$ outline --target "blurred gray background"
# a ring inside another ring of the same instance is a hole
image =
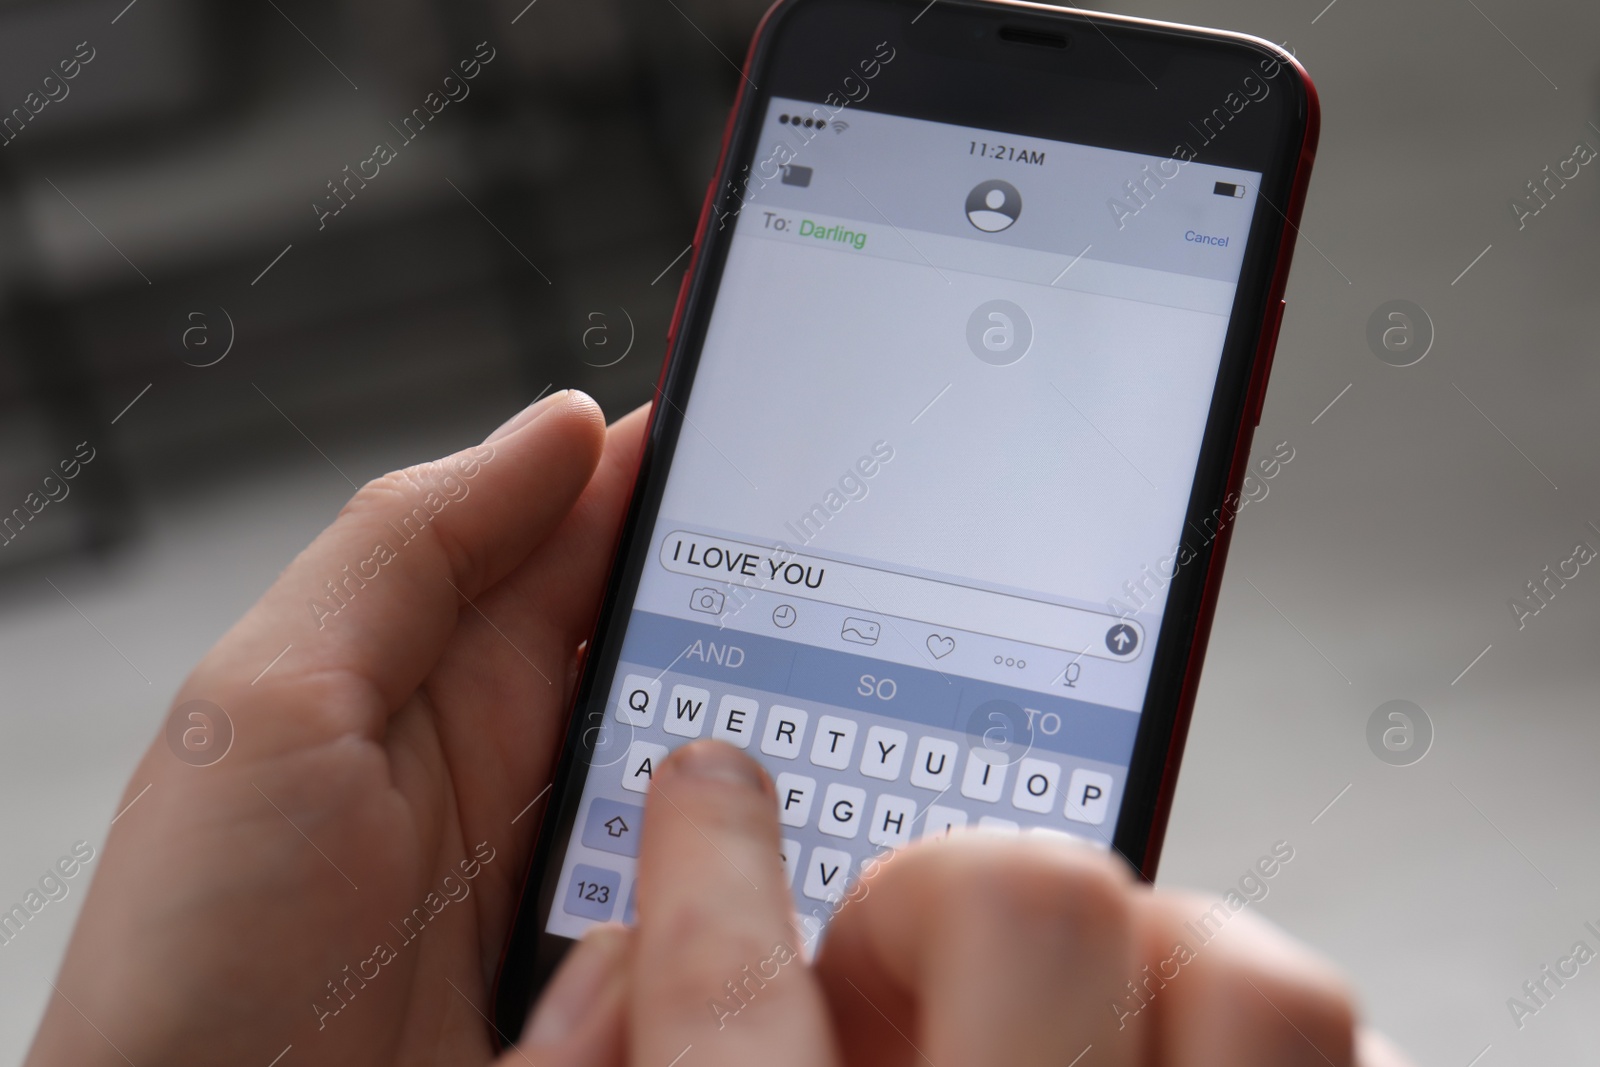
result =
[[[340,507],[355,482],[470,442],[546,388],[584,387],[616,415],[649,395],[681,265],[744,51],[763,6],[756,0],[426,0],[202,4],[195,0],[0,3],[0,104],[11,109],[86,40],[95,56],[0,154],[0,502],[8,511],[85,438],[97,457],[0,555],[0,902],[10,905],[75,841],[102,842],[128,774],[188,668]],[[1489,1067],[1593,1060],[1600,978],[1587,967],[1519,1030],[1505,1002],[1600,922],[1600,862],[1590,841],[1599,799],[1600,573],[1587,566],[1521,629],[1508,601],[1583,540],[1599,549],[1600,461],[1595,449],[1595,242],[1600,170],[1586,165],[1521,230],[1508,202],[1584,142],[1600,148],[1600,8],[1503,0],[1147,2],[1114,10],[1249,31],[1290,46],[1314,75],[1324,106],[1323,134],[1256,454],[1288,441],[1295,457],[1240,516],[1161,871],[1161,883],[1223,892],[1280,839],[1296,850],[1259,909],[1339,963],[1376,1021],[1422,1064]],[[81,887],[0,949],[0,1063],[21,1059],[69,935]],[[319,232],[312,201],[486,37],[498,56],[403,154]],[[1400,369],[1378,360],[1365,339],[1370,315],[1393,298],[1423,306],[1437,334],[1425,360]],[[1431,720],[1435,740],[1420,763],[1391,767],[1368,749],[1367,720],[1392,699],[1412,700]]]

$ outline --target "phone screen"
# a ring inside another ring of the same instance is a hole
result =
[[[619,608],[627,618],[617,665],[580,726],[592,748],[571,837],[551,858],[561,864],[547,932],[577,938],[595,921],[633,919],[635,860],[651,772],[672,747],[713,737],[746,749],[775,779],[785,865],[806,939],[814,943],[861,866],[913,841],[973,826],[1002,832],[1067,834],[1110,847],[1171,578],[1182,561],[1185,518],[1255,205],[1259,173],[777,97],[769,102],[738,213],[721,219],[733,232],[639,581]]]

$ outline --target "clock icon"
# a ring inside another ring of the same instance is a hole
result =
[[[781,604],[774,611],[772,616],[774,624],[780,628],[788,628],[792,626],[797,618],[796,608],[788,604]]]

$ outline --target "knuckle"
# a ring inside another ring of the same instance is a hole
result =
[[[1223,968],[1215,978],[1211,1000],[1216,1009],[1244,1016],[1258,1033],[1276,1036],[1287,1052],[1281,1062],[1289,1063],[1327,1060],[1336,1065],[1353,1064],[1357,1016],[1353,998],[1343,983],[1324,980],[1308,982],[1281,975],[1271,975],[1239,965]],[[1321,1057],[1314,1055],[1307,1042]]]
[[[407,540],[428,537],[439,547],[453,574],[470,580],[476,558],[451,534],[451,524],[435,521],[451,502],[465,497],[466,489],[445,461],[436,460],[394,470],[372,479],[361,486],[340,511],[339,522],[386,522],[393,536]]]
[[[719,995],[729,981],[737,981],[746,966],[754,967],[773,952],[774,946],[747,929],[730,929],[722,910],[707,903],[682,897],[656,901],[652,909],[640,904],[640,935],[649,942],[649,959],[671,961],[670,975],[663,975],[668,985],[688,999]]]
[[[1132,925],[1128,878],[1114,865],[1087,851],[1048,843],[1020,840],[988,843],[959,865],[949,885],[959,907],[1004,915],[1040,930],[1075,936],[1087,931],[1101,931],[1118,937]]]
[[[345,511],[362,512],[373,509],[390,509],[398,506],[411,507],[427,505],[430,496],[436,499],[451,498],[462,494],[457,486],[459,481],[450,463],[444,460],[432,460],[403,468],[392,470],[365,483],[345,506]]]
[[[363,484],[339,512],[339,519],[378,520],[407,524],[407,533],[431,528],[435,512],[428,507],[431,493],[437,502],[437,494],[433,489],[435,480],[429,473],[429,468],[437,464],[422,464],[390,471]]]
[[[1096,928],[1123,929],[1129,927],[1129,906],[1126,881],[1106,866],[1098,863],[1069,863],[1045,854],[1030,854],[1019,858],[1009,880],[1013,905],[1044,920]]]
[[[1244,910],[1235,915],[1227,902],[1210,897],[1184,896],[1166,903],[1172,917],[1188,914],[1188,929],[1195,938],[1196,967],[1203,991],[1199,997],[1211,1011],[1225,1013],[1264,1035],[1274,1035],[1283,1045],[1285,1063],[1330,1061],[1338,1066],[1353,1063],[1358,1014],[1355,996],[1345,977],[1322,957],[1294,941],[1269,922]],[[1313,1054],[1307,1042],[1321,1055]]]
[[[380,511],[386,511],[396,508],[407,499],[408,483],[405,470],[396,470],[369,480],[361,486],[340,511],[339,518],[350,516],[360,516]]]

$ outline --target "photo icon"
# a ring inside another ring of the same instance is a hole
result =
[[[690,604],[691,610],[709,614],[720,615],[723,611],[725,604],[725,594],[713,587],[699,587],[692,591]]]

